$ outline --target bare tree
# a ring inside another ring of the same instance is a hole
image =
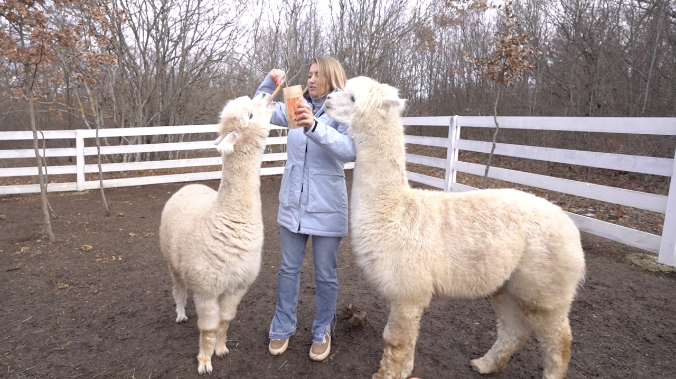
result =
[[[496,127],[492,139],[492,146],[489,156],[481,188],[485,190],[489,170],[496,145],[496,140],[499,129],[499,124],[497,120],[497,108],[502,87],[507,87],[516,79],[533,67],[533,58],[541,52],[528,46],[532,36],[520,32],[520,26],[515,20],[511,2],[507,2],[498,8],[504,12],[502,29],[496,33],[493,41],[495,46],[488,57],[476,58],[466,58],[475,65],[478,72],[493,82],[497,84],[496,97],[493,108],[493,114]],[[481,8],[477,8],[478,11],[484,11]]]
[[[54,59],[52,48],[58,31],[51,29],[46,15],[49,10],[42,1],[28,2],[13,0],[3,0],[0,4],[0,17],[4,21],[0,30],[0,45],[3,49],[2,58],[4,62],[3,68],[11,70],[18,80],[15,89],[11,94],[19,94],[27,100],[30,125],[33,135],[33,143],[38,171],[38,178],[40,186],[45,231],[50,241],[54,241],[55,237],[51,227],[50,212],[50,207],[47,197],[47,185],[44,158],[40,155],[38,139],[38,129],[35,111],[35,100],[34,85],[37,80],[41,66],[48,64]]]
[[[112,19],[116,32],[112,45],[120,67],[112,73],[110,88],[110,101],[115,113],[114,119],[116,128],[132,127],[191,124],[207,115],[213,120],[214,104],[222,105],[224,99],[232,94],[223,94],[214,89],[212,81],[216,74],[225,71],[238,60],[236,52],[248,24],[241,19],[248,2],[240,1],[223,3],[200,0],[164,0],[152,2],[139,2],[131,0],[115,0],[113,6],[117,9],[126,9],[128,16],[126,24]],[[131,143],[151,143],[156,137],[139,138]],[[173,140],[172,136],[166,138],[167,143]],[[142,156],[138,154],[134,159],[141,160]]]
[[[116,10],[126,9],[125,22],[106,15],[115,32],[113,40],[100,51],[116,55],[118,66],[104,66],[91,76],[97,83],[77,81],[42,60],[33,83],[35,116],[37,125],[80,127],[127,127],[211,123],[227,98],[253,93],[264,75],[273,67],[285,69],[289,84],[304,84],[309,59],[316,55],[332,55],[342,62],[349,76],[366,75],[398,87],[408,102],[407,115],[490,114],[560,116],[674,116],[676,112],[676,6],[675,0],[514,0],[514,23],[520,25],[520,33],[532,36],[527,45],[543,52],[531,62],[535,66],[505,87],[474,71],[475,65],[463,57],[490,57],[495,48],[494,34],[504,29],[504,18],[495,11],[473,13],[472,8],[489,6],[486,0],[385,1],[361,2],[354,0],[254,0],[223,4],[203,0],[142,2],[137,0],[115,0],[109,5]],[[523,143],[594,149],[603,144],[590,135],[572,134],[554,140],[541,133],[520,133]],[[23,73],[22,66],[3,57],[0,90],[23,94],[24,88],[9,71]],[[18,107],[28,108],[28,98],[13,97],[0,104],[7,119],[30,123],[30,114],[17,112]],[[132,141],[101,138],[101,144],[126,143],[179,142],[190,136],[140,137]],[[102,158],[128,160],[179,158],[188,153],[148,153]],[[491,140],[490,130],[466,130],[478,139]],[[63,79],[50,82],[51,90],[46,92],[43,78],[49,76]],[[89,118],[85,122],[76,98],[78,95]],[[58,0],[52,4],[83,4],[88,2]],[[632,149],[649,149],[633,141],[628,142]],[[40,8],[44,1],[22,2]],[[500,132],[502,138],[513,138],[511,133]]]
[[[346,68],[348,76],[365,75],[380,81],[398,84],[398,79],[411,74],[407,69],[410,65],[411,42],[415,39],[415,32],[430,16],[427,8],[421,9],[417,2],[406,1],[388,2],[367,2],[352,0],[339,0],[336,8],[332,7],[331,28],[326,32],[330,42],[330,53],[342,62]]]
[[[115,19],[122,22],[122,14],[108,8],[106,3],[88,2],[73,2],[60,8],[61,13],[52,15],[56,22],[71,42],[57,46],[55,54],[62,66],[70,83],[74,83],[78,86],[73,90],[77,100],[79,113],[87,128],[91,130],[92,121],[95,126],[96,132],[97,160],[100,190],[106,217],[110,212],[105,195],[101,162],[99,131],[103,126],[104,122],[101,108],[100,91],[95,91],[99,83],[97,78],[103,67],[115,65],[116,57],[106,51],[111,42],[113,29],[109,19]],[[91,113],[86,112],[83,97],[87,100]],[[84,96],[80,95],[80,88],[85,90]]]

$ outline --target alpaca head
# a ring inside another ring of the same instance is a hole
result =
[[[356,77],[347,81],[343,91],[331,93],[327,98],[325,104],[326,113],[335,120],[348,126],[348,133],[353,139],[360,133],[364,132],[363,128],[375,128],[382,127],[382,125],[376,125],[372,122],[353,122],[357,119],[365,119],[369,121],[381,121],[394,116],[399,117],[404,108],[405,100],[399,98],[397,89],[386,84],[382,84],[368,77]]]
[[[268,135],[270,126],[270,119],[275,105],[270,103],[270,94],[263,93],[251,100],[248,96],[240,97],[232,100],[227,103],[221,113],[218,129],[220,135],[214,143],[221,154],[229,154],[233,152],[238,145],[251,144],[255,146],[265,146],[265,139]]]

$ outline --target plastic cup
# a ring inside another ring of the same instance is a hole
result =
[[[288,128],[293,129],[298,128],[294,120],[299,105],[303,104],[303,93],[301,85],[297,85],[284,88],[283,87],[283,91],[287,113],[287,118]]]

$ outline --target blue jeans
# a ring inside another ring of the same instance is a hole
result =
[[[305,254],[305,250],[309,235],[294,233],[284,227],[280,227],[281,265],[278,275],[278,296],[275,313],[270,327],[269,338],[274,339],[287,339],[295,333],[297,320],[296,314],[300,285],[300,273]],[[337,252],[342,237],[332,237],[312,236],[313,255],[315,275],[317,312],[312,328],[313,342],[321,343],[329,330],[333,333],[335,326],[338,291],[337,269]]]

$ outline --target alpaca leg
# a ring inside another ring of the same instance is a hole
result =
[[[482,374],[487,374],[496,372],[501,369],[506,365],[513,354],[526,342],[532,333],[532,328],[518,304],[512,296],[505,292],[500,291],[492,296],[492,304],[497,314],[497,340],[489,351],[481,358],[472,360],[470,363],[472,368],[476,371]]]
[[[176,315],[177,313],[176,323],[181,323],[186,321],[187,317],[185,313],[185,307],[187,300],[187,286],[183,280],[175,273],[170,265],[169,268],[171,275],[173,287],[172,294],[175,301],[176,307]]]
[[[215,352],[218,357],[223,356],[229,353],[229,351],[226,346],[227,340],[227,331],[231,322],[233,321],[236,315],[237,307],[247,290],[246,288],[242,289],[237,289],[231,293],[227,292],[222,294],[219,299],[220,315],[220,322],[218,332],[216,338],[216,345]]]
[[[219,326],[216,336],[215,352],[217,356],[221,357],[230,353],[226,346],[227,338],[227,333],[230,323],[224,320],[221,320]]]
[[[409,378],[414,368],[414,364],[415,348],[418,335],[417,332],[413,341],[411,341],[409,348],[403,362],[400,377],[403,379]]]
[[[419,324],[424,308],[422,305],[406,305],[393,303],[390,307],[390,312],[383,336],[385,345],[379,371],[371,377],[374,379],[392,379],[407,378],[413,369],[415,346],[418,335],[419,328]]]
[[[529,319],[533,325],[540,345],[544,368],[543,379],[560,379],[566,376],[571,354],[572,335],[569,323],[568,314],[568,308],[563,310],[553,311],[538,311],[529,316]]]
[[[198,361],[198,374],[212,373],[211,357],[214,351],[216,342],[216,338],[219,326],[219,309],[218,298],[214,296],[205,296],[198,294],[194,294],[194,298],[198,319],[197,324],[200,331],[200,346],[199,353],[197,357]]]

